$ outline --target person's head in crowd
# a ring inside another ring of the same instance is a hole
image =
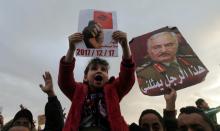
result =
[[[15,126],[11,127],[8,131],[32,131],[28,128],[23,126]]]
[[[2,114],[0,114],[0,126],[4,124],[4,118]]]
[[[178,117],[178,131],[215,131],[215,127],[214,126],[207,116],[206,116],[202,110],[193,106],[188,106],[180,109],[180,113]]]
[[[159,33],[154,34],[148,39],[147,44],[147,52],[149,56],[153,61],[163,63],[169,63],[174,61],[175,59],[176,61],[176,54],[178,50],[178,40],[176,34],[173,32],[161,32]]]
[[[98,58],[95,58],[91,59],[86,68],[84,71],[84,82],[89,83],[87,84],[91,87],[99,88],[104,86],[104,84],[108,81],[109,75],[108,77],[109,64],[106,60],[102,59],[101,59],[97,57]]]
[[[31,112],[27,109],[21,109],[21,110],[17,112],[13,119],[11,127],[17,126],[21,126],[29,128],[30,130],[34,128],[35,126],[33,120],[33,116]]]
[[[92,20],[90,22],[89,20],[88,26],[85,27],[82,33],[83,33],[83,39],[85,44],[87,48],[101,48],[103,46],[104,36],[103,30],[101,25],[98,23]]]
[[[146,129],[148,131],[164,131],[164,124],[162,116],[156,111],[152,109],[147,109],[143,111],[140,116],[139,121],[139,126],[142,128]]]
[[[204,99],[200,98],[198,99],[197,99],[195,103],[197,107],[204,110],[209,109],[209,105],[208,104]]]

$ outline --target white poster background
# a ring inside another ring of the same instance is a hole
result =
[[[104,35],[104,47],[99,48],[99,49],[92,48],[87,48],[84,42],[84,41],[76,45],[76,56],[94,57],[117,57],[118,55],[118,44],[115,44],[113,47],[111,43],[112,41],[112,34],[116,29],[117,31],[117,21],[116,12],[114,11],[111,12],[106,12],[108,13],[112,13],[112,29],[103,29]],[[94,19],[94,11],[99,11],[101,10],[88,9],[86,10],[81,10],[79,14],[79,18],[78,29],[79,32],[82,32],[85,27],[87,26],[89,21]],[[103,11],[101,12],[105,12],[107,11]]]

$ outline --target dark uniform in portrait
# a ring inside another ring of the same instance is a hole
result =
[[[167,87],[175,87],[175,89],[181,89],[198,83],[202,81],[206,75],[208,71],[205,67],[196,56],[190,55],[179,55],[181,56],[177,56],[177,61],[169,64],[168,66],[164,64],[151,61],[146,61],[145,64],[141,65],[142,66],[137,67],[137,72],[138,82],[142,92],[146,94],[153,95],[160,95],[164,93],[165,90],[166,92]]]

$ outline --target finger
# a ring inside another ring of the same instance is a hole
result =
[[[74,38],[75,36],[79,36],[79,34],[77,33],[73,33],[75,34],[71,34],[71,35],[67,37],[70,39]]]
[[[175,93],[176,92],[174,88],[170,87],[169,88],[171,91],[171,93]]]
[[[52,77],[50,73],[51,72],[47,72],[48,78],[51,79],[52,79]]]
[[[127,34],[121,31],[117,31],[119,30],[115,31],[114,30],[113,35],[118,35]]]
[[[115,32],[112,36],[113,39],[119,39],[120,38],[119,34]]]
[[[46,81],[46,77],[44,73],[42,76],[44,80],[45,81]]]
[[[45,76],[47,80],[50,76],[49,72],[45,72]]]
[[[98,32],[102,31],[101,30],[101,27],[100,26],[96,24],[95,27]]]
[[[44,86],[41,84],[39,84],[39,87],[42,89]]]
[[[123,32],[119,31],[115,31],[112,35],[113,38],[116,39],[126,38],[127,36],[127,34]]]
[[[96,37],[98,33],[97,27],[96,29],[95,27],[92,31],[92,33],[94,33],[93,37]]]
[[[39,86],[40,88],[45,87],[41,84],[39,84]]]
[[[117,35],[118,37],[118,31],[114,31],[116,32],[113,32],[112,36],[114,39]]]
[[[164,95],[168,95],[171,94],[172,91],[170,87],[167,87],[167,88],[164,93]]]
[[[103,28],[101,24],[99,23],[95,24],[101,29]]]
[[[84,37],[83,36],[83,34],[81,33],[75,33],[73,34],[68,37],[70,40],[80,38]]]
[[[95,37],[96,37],[96,35],[95,31],[91,31],[92,36]]]
[[[71,37],[73,36],[69,37],[69,40],[73,40],[71,41],[77,40],[81,40],[83,37],[83,35],[79,35],[81,36],[75,36]]]

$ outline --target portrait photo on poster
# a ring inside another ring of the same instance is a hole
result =
[[[78,31],[82,33],[83,35],[83,41],[80,43],[76,45],[76,56],[98,57],[117,57],[118,55],[118,43],[117,43],[113,40],[112,39],[112,34],[116,29],[117,31],[117,23],[116,12],[112,11],[110,12],[102,11],[91,9],[87,9],[85,10],[81,10],[79,14],[79,18]]]
[[[136,63],[136,72],[139,86],[142,93],[146,95],[154,96],[161,95],[169,91],[168,87],[172,87],[176,90],[182,89],[196,84],[202,82],[205,78],[208,72],[208,70],[195,53],[179,31],[177,27],[166,27],[159,29],[143,35],[138,37],[133,38],[130,42],[130,47],[134,58]]]

